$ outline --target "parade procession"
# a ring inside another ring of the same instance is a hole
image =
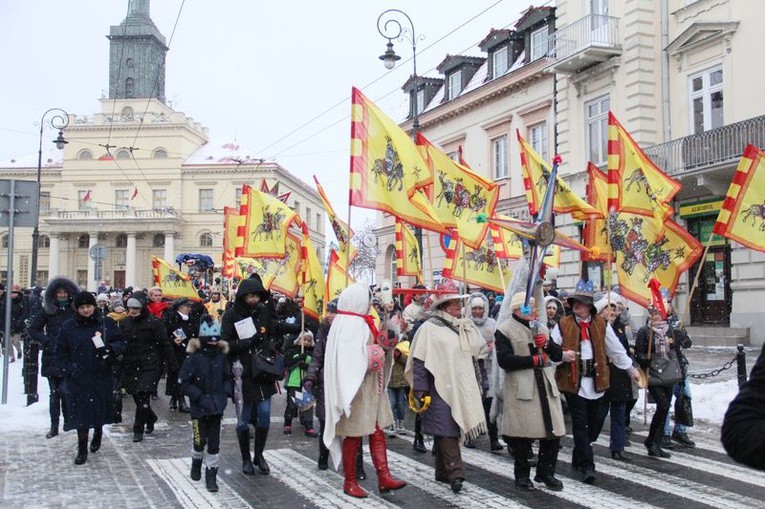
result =
[[[228,5],[231,28],[212,37],[228,48],[220,63],[228,80],[248,82],[248,92],[224,85],[199,43],[203,24],[220,24],[221,5],[157,5],[145,0],[121,1],[128,14],[109,31],[109,84],[91,117],[50,107],[39,121],[39,151],[32,157],[9,155],[25,149],[11,137],[25,134],[0,121],[0,266],[0,352],[2,364],[0,507],[387,507],[628,507],[765,508],[765,318],[759,305],[765,297],[765,105],[756,82],[757,25],[765,6],[745,0],[662,0],[639,6],[612,0],[549,1],[532,7],[512,0],[412,4],[412,18],[395,4],[283,6]],[[212,142],[208,129],[177,109],[164,90],[168,50],[194,43],[195,71],[173,87],[200,80],[202,102],[249,112],[265,124],[269,114],[292,117],[258,132],[261,151],[251,152],[237,141]],[[310,58],[305,23],[329,23],[347,19],[353,43],[337,51],[339,81],[311,62],[295,77],[268,55],[278,37],[284,61]],[[294,80],[330,102],[339,93],[344,99],[316,116],[294,95]],[[384,44],[376,68],[354,67],[356,54]],[[472,25],[483,24],[466,49],[447,39]],[[379,36],[367,47],[355,25],[376,21]],[[374,83],[400,70],[394,96]],[[30,6],[11,0],[7,17],[31,16]],[[336,108],[344,115],[328,127],[313,124]],[[268,22],[260,35],[247,20],[257,13]],[[240,62],[228,63],[232,54],[259,68],[251,77]],[[415,30],[422,15],[432,38]],[[321,144],[290,150],[321,134]],[[42,143],[57,132],[54,149]],[[314,71],[328,75],[311,84]]]

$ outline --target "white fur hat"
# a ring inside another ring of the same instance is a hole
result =
[[[476,296],[471,299],[470,303],[470,307],[473,308],[478,307],[485,308],[486,304],[486,302],[481,298]]]

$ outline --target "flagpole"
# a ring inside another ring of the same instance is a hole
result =
[[[504,293],[507,289],[507,288],[500,259],[497,255],[496,257],[496,253],[495,251],[495,255],[496,263],[499,271],[503,292]]]
[[[428,235],[426,235],[427,241],[427,248],[429,265],[430,273],[430,277],[431,289],[435,288],[435,281],[434,270],[433,272],[434,266],[432,256],[431,246],[430,239]],[[425,282],[425,278],[423,276],[423,283]]]
[[[348,215],[348,237],[345,248],[346,261],[345,280],[345,287],[347,288],[349,284],[350,260],[351,243],[350,232],[352,231],[351,222],[351,214],[352,206],[351,191],[349,190]],[[349,178],[349,188],[350,190],[351,183]],[[327,275],[329,276],[329,271],[327,271]]]
[[[465,243],[461,242],[462,271],[463,275],[463,294],[468,294],[468,287],[466,275],[466,270],[465,247]]]
[[[699,277],[707,256],[712,241],[714,236],[714,231],[712,230],[709,237],[702,255],[699,262],[699,266],[697,270],[691,287],[689,290],[687,299],[684,311],[683,316],[685,316],[689,313],[690,307],[691,302],[693,294],[697,286]]]

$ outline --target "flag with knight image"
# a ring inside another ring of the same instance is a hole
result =
[[[424,284],[424,280],[420,263],[421,258],[419,249],[419,245],[414,234],[408,226],[397,218],[395,224],[395,245],[397,276],[415,276],[418,284]]]
[[[444,240],[446,258],[442,271],[442,277],[463,282],[500,293],[504,292],[506,283],[510,280],[511,272],[506,260],[498,259],[494,249],[494,243],[490,235],[486,235],[479,249],[472,249],[468,247],[461,241],[457,232],[452,232],[451,237]],[[500,275],[500,266],[502,271]]]
[[[586,220],[583,229],[583,243],[590,248],[589,252],[582,252],[582,261],[596,261],[605,262],[614,260],[614,255],[609,242],[605,216],[608,212],[608,181],[605,173],[592,163],[588,161],[587,174],[588,172],[587,200],[592,206],[604,214],[604,218]]]
[[[608,210],[612,212],[624,212],[652,217],[660,229],[662,224],[673,215],[674,210],[670,203],[683,186],[667,175],[648,158],[632,137],[617,120],[613,113],[609,111],[608,144]]]
[[[712,232],[726,237],[752,249],[765,252],[765,152],[750,144],[745,149],[725,198]]]
[[[224,207],[224,225],[222,265],[221,273],[223,277],[230,278],[234,277],[235,265],[235,251],[237,243],[237,231],[239,224],[239,209],[232,207]]]
[[[330,221],[331,226],[338,242],[339,251],[341,256],[349,256],[349,262],[352,262],[354,258],[358,255],[358,250],[350,241],[354,234],[348,223],[340,219],[335,212],[323,188],[320,184],[315,174],[314,179],[318,193]],[[346,253],[346,249],[350,249],[350,254]]]
[[[542,200],[547,190],[551,173],[550,167],[534,149],[531,145],[524,140],[519,130],[515,129],[520,149],[524,187],[530,214],[535,217],[539,212],[542,206]],[[553,211],[558,214],[570,213],[576,220],[584,220],[590,218],[603,218],[603,214],[595,209],[582,198],[576,194],[558,173],[553,205]]]
[[[359,90],[354,87],[352,93],[350,195],[350,205],[382,211],[399,218],[414,226],[441,233],[447,232],[438,219],[423,189],[433,184],[433,178],[424,159],[409,135],[388,117]]]
[[[303,298],[303,310],[306,315],[311,317],[319,321],[324,312],[326,302],[325,297],[326,292],[324,274],[316,252],[310,239],[308,230],[305,223],[302,225],[300,282]]]
[[[491,216],[494,212],[499,196],[499,185],[475,173],[466,165],[457,162],[436,147],[421,133],[417,133],[417,144],[434,178],[430,193],[432,206],[440,223],[447,228],[459,231],[460,238],[469,248],[479,248],[489,227],[488,223],[476,221],[479,215]]]
[[[286,253],[288,228],[293,222],[299,226],[301,221],[297,213],[277,198],[244,184],[242,190],[242,195],[240,201],[240,213],[239,226],[237,230],[237,247],[234,256],[255,258],[262,257],[284,257]]]
[[[523,256],[523,241],[517,234],[494,223],[488,222],[490,229],[489,231],[494,245],[494,249],[497,256],[502,259],[516,260]],[[501,214],[495,214],[496,218],[509,222],[513,222],[514,218]]]
[[[152,255],[151,259],[152,265],[152,271],[155,285],[161,288],[164,296],[172,298],[179,298],[183,297],[197,301],[201,300],[199,295],[190,277],[182,272],[176,269],[161,258]]]
[[[247,278],[253,273],[257,273],[261,278],[265,287],[270,290],[279,292],[291,298],[297,297],[300,285],[298,276],[301,266],[301,238],[291,232],[288,232],[285,252],[282,257],[235,257],[235,277]]]
[[[341,257],[337,251],[333,249],[330,253],[327,270],[327,275],[325,291],[325,298],[324,302],[327,303],[339,296],[346,287],[355,283],[355,281],[350,275],[345,265],[345,261]]]

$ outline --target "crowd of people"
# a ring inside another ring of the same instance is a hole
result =
[[[649,457],[668,458],[670,448],[695,446],[681,422],[670,427],[671,398],[690,395],[684,351],[693,343],[666,300],[662,310],[651,306],[646,324],[637,327],[619,290],[598,293],[583,280],[571,292],[555,291],[547,281],[530,296],[521,291],[496,296],[490,292],[459,293],[454,284],[429,289],[417,285],[395,300],[364,284],[353,284],[328,304],[320,323],[302,314],[299,300],[273,294],[256,275],[240,282],[233,296],[213,287],[198,300],[163,298],[162,289],[87,292],[63,276],[52,279],[43,292],[27,294],[12,286],[10,359],[21,358],[21,339],[41,345],[41,372],[50,386],[50,428],[45,438],[57,437],[63,420],[63,430],[77,432],[77,466],[101,448],[104,425],[123,421],[122,399],[128,395],[136,402],[132,429],[134,443],[152,433],[158,418],[152,407],[163,377],[171,411],[188,414],[192,422],[191,479],[201,481],[203,465],[207,490],[216,491],[220,458],[221,420],[229,401],[234,403],[237,420],[236,433],[244,475],[271,473],[264,454],[271,425],[271,400],[285,389],[284,435],[291,435],[296,418],[306,437],[317,438],[318,470],[342,467],[345,494],[366,498],[361,447],[366,436],[381,493],[402,488],[408,483],[391,475],[387,460],[387,439],[406,433],[407,413],[414,412],[413,451],[426,453],[424,435],[432,436],[436,479],[459,493],[467,476],[460,448],[476,446],[478,436],[488,434],[490,453],[508,451],[514,461],[515,488],[532,492],[538,483],[558,492],[564,485],[555,475],[561,436],[566,435],[566,413],[574,444],[571,464],[585,484],[596,482],[596,459],[592,448],[610,414],[610,456],[615,460],[630,463],[630,415],[653,358],[678,358],[682,373],[681,379],[667,384],[649,378],[647,389],[657,406],[644,444]]]

